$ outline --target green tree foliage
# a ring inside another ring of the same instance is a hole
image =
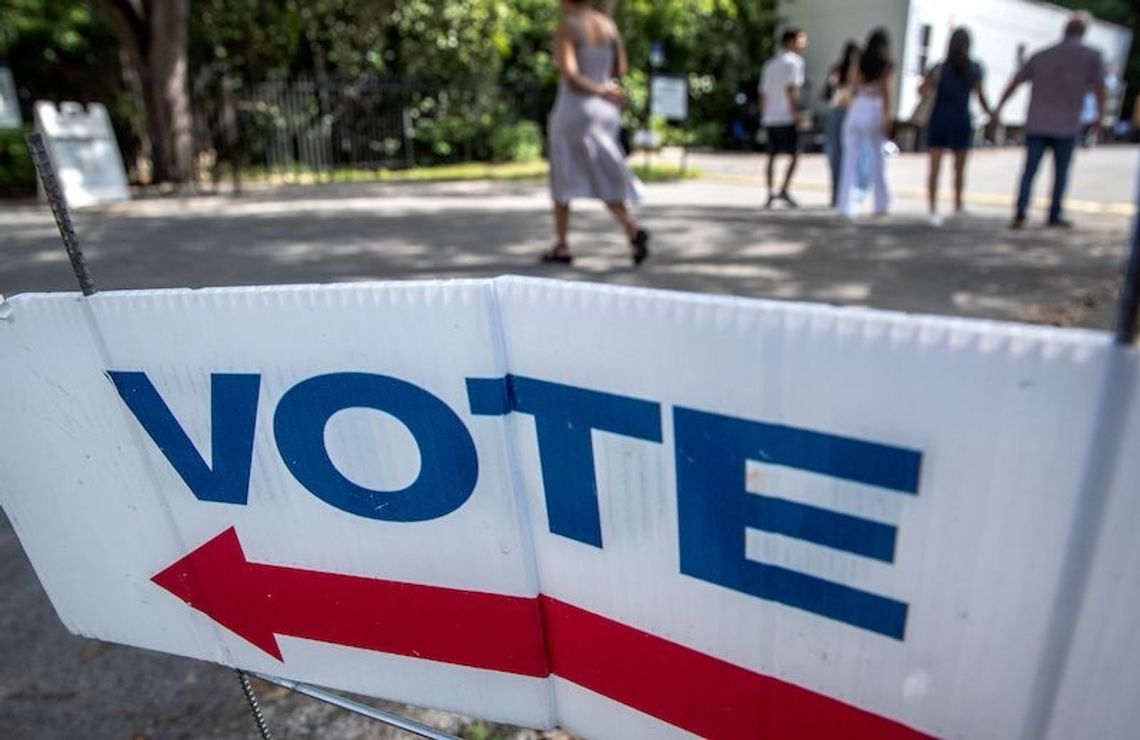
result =
[[[0,0],[0,59],[11,69],[16,82],[24,115],[28,117],[35,99],[46,97],[58,100],[100,101],[124,115],[129,113],[130,101],[121,96],[118,48],[114,34],[86,4],[72,0]]]
[[[529,156],[535,150],[534,125],[541,125],[557,90],[557,75],[551,55],[551,37],[560,13],[558,0],[190,0],[189,61],[191,84],[197,95],[215,95],[220,74],[238,82],[240,92],[265,79],[306,77],[341,81],[369,73],[407,77],[450,84],[448,91],[414,93],[413,115],[419,152],[428,151],[442,159]],[[693,96],[692,117],[716,141],[726,127],[738,92],[751,92],[763,60],[770,53],[775,0],[619,0],[616,17],[628,44],[632,70],[627,85],[632,100],[626,115],[628,126],[644,126],[649,44],[663,43],[667,61],[662,71],[689,76]],[[43,97],[95,99],[112,104],[129,133],[130,109],[124,102],[119,42],[100,15],[91,10],[96,0],[0,0],[0,55],[7,52],[20,85]]]
[[[650,44],[660,42],[666,55],[663,71],[687,75],[690,82],[691,103],[690,116],[697,125],[703,123],[714,132],[721,131],[734,106],[734,100],[738,93],[752,94],[763,63],[772,52],[776,17],[774,0],[624,0],[618,5],[616,18],[625,35],[632,69],[633,112],[643,111]]]
[[[475,76],[496,81],[512,100],[521,95],[538,97],[535,108],[548,109],[558,82],[549,47],[560,9],[554,0],[195,0],[196,21],[192,31],[194,60],[200,65],[223,61],[247,80],[262,78],[272,72],[353,75],[368,71],[421,77],[464,78]],[[632,67],[630,123],[643,116],[647,83],[647,60],[651,42],[663,43],[666,53],[665,71],[689,75],[693,97],[693,118],[720,124],[728,118],[738,92],[751,92],[764,59],[770,54],[775,13],[774,0],[625,0],[618,3],[616,18],[626,38]]]

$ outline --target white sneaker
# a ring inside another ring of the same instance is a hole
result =
[[[930,226],[934,228],[939,228],[943,226],[944,220],[942,215],[937,213],[933,213],[928,215],[927,221]]]

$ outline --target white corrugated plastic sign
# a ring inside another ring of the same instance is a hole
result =
[[[129,184],[116,137],[106,108],[100,103],[90,103],[85,106],[75,102],[62,102],[58,107],[51,101],[37,101],[34,108],[35,126],[45,137],[48,152],[69,206],[76,208],[130,199]]]
[[[0,499],[62,621],[76,633],[346,690],[536,727],[562,726],[591,737],[1014,737],[1043,726],[1050,737],[1129,737],[1140,724],[1138,503],[1140,424],[1135,356],[1097,333],[516,278],[474,281],[17,296],[0,325],[0,414],[9,429],[0,448]],[[1085,571],[1074,567],[1074,521],[1093,484],[1104,487],[1105,516]],[[1106,411],[1120,456],[1093,448]]]
[[[9,68],[0,66],[0,129],[18,129],[23,125],[18,98],[13,78]]]

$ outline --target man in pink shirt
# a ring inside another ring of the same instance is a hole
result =
[[[1000,120],[1000,111],[1017,87],[1026,82],[1033,86],[1025,128],[1026,162],[1021,181],[1015,215],[1010,227],[1017,229],[1024,225],[1034,179],[1046,148],[1053,151],[1055,175],[1051,206],[1047,222],[1050,227],[1071,228],[1071,223],[1062,217],[1062,204],[1074,149],[1081,129],[1081,114],[1086,92],[1093,92],[1096,99],[1096,117],[1091,129],[1094,136],[1098,131],[1105,107],[1104,66],[1100,53],[1082,42],[1085,33],[1092,20],[1091,14],[1080,12],[1073,15],[1066,25],[1063,39],[1060,43],[1034,54],[1008,84],[994,112],[995,121]]]

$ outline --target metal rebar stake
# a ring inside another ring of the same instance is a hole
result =
[[[248,677],[244,671],[234,668],[240,682],[243,693],[248,703],[253,719],[262,739],[263,740],[272,740],[272,736],[266,723],[258,701]]]
[[[64,194],[57,178],[44,141],[43,135],[39,133],[29,133],[25,138],[49,204],[53,212],[61,237],[82,292],[87,297],[97,292],[94,283],[87,269],[85,260],[78,241]]]

